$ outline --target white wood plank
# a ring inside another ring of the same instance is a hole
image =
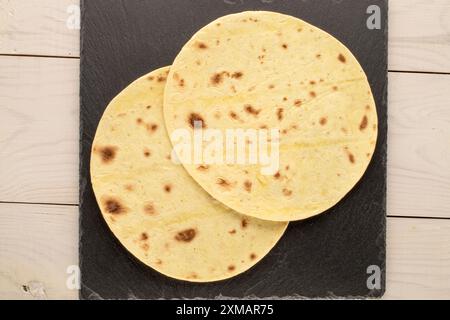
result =
[[[7,54],[47,55],[56,56],[79,56],[79,30],[68,27],[74,26],[72,18],[74,5],[79,6],[79,0],[0,0],[0,54]]]
[[[397,70],[445,72],[450,72],[450,1],[446,0],[390,0],[389,5],[389,68],[392,70]]]
[[[78,61],[63,59],[0,57],[0,112],[2,125],[0,129],[0,201],[50,203],[78,203],[78,177]],[[388,177],[388,215],[450,217],[450,173],[447,168],[450,161],[450,108],[450,75],[435,75],[390,73]]]
[[[69,265],[76,265],[78,261],[78,207],[35,205],[0,204],[0,298],[25,299],[36,299],[32,295],[23,291],[23,285],[37,284],[44,288],[47,299],[77,299],[77,292],[66,288],[67,277],[66,270]],[[385,299],[407,298],[442,299],[450,299],[450,220],[388,218],[387,290]]]
[[[0,204],[0,299],[35,299],[39,298],[58,299],[78,299],[78,292],[68,289],[66,285],[67,277],[67,267],[73,265],[78,265],[78,207],[7,204]],[[33,294],[24,291],[23,286],[29,286]]]
[[[446,0],[394,0],[390,2],[389,19],[389,66],[390,70],[450,72],[450,2]],[[62,56],[79,56],[79,30],[67,27],[67,23],[72,26],[73,19],[72,5],[79,5],[79,0],[0,0],[0,54],[22,54]]]
[[[77,203],[78,181],[78,130],[79,126],[78,85],[79,60],[65,59],[9,57],[0,57],[0,126],[0,201],[51,203]]]
[[[388,214],[402,216],[450,217],[450,169],[450,75],[411,74],[389,73],[389,122],[388,161]]]
[[[389,218],[387,233],[387,289],[385,299],[450,299],[450,220],[445,220]]]

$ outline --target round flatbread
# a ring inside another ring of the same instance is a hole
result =
[[[119,94],[108,106],[100,122],[93,144],[91,160],[91,171],[92,185],[102,214],[109,227],[125,248],[141,261],[161,273],[173,278],[194,282],[209,282],[233,277],[249,269],[264,257],[273,247],[284,233],[288,224],[264,221],[238,214],[216,201],[191,178],[182,166],[171,161],[171,144],[164,125],[162,106],[164,88],[169,67],[155,71],[137,80]]]
[[[361,66],[349,50],[333,36],[297,18],[272,12],[245,12],[222,17],[198,31],[179,53],[171,68],[165,92],[164,107],[166,126],[170,135],[183,128],[194,132],[193,120],[202,120],[198,129],[220,129],[224,136],[227,129],[279,130],[279,163],[275,171],[263,172],[264,164],[218,162],[208,164],[207,169],[194,162],[183,163],[190,175],[213,197],[236,211],[266,220],[283,221],[300,220],[322,213],[336,204],[351,190],[364,174],[373,155],[377,138],[377,111],[369,83]]]

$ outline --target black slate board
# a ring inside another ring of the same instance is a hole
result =
[[[81,299],[127,299],[243,297],[380,297],[385,291],[385,246],[387,95],[387,1],[382,0],[168,0],[83,0],[82,5],[81,60],[80,224],[80,263],[82,278]],[[290,14],[307,21],[327,31],[342,41],[357,57],[367,74],[375,96],[379,117],[379,138],[376,152],[368,171],[354,190],[335,207],[319,217],[291,224],[286,234],[273,251],[260,263],[248,272],[229,280],[211,284],[192,284],[169,279],[146,267],[129,254],[112,235],[102,218],[90,186],[89,163],[91,146],[97,125],[105,107],[113,97],[136,78],[154,69],[170,64],[185,42],[201,27],[220,16],[247,10],[267,10]],[[381,30],[369,30],[366,26],[368,6],[374,4],[381,8]],[[381,289],[367,289],[367,268],[373,264],[381,268]]]

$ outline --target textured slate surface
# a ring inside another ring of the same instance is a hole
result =
[[[383,0],[155,0],[91,0],[82,2],[81,92],[80,211],[80,264],[82,275],[82,287],[80,295],[81,299],[144,299],[159,298],[266,297],[348,297],[381,296],[385,287],[386,146],[387,126],[387,1]],[[274,250],[260,263],[248,272],[230,280],[211,284],[191,284],[170,279],[155,272],[132,257],[113,236],[102,219],[90,185],[89,170],[90,149],[97,125],[108,102],[134,79],[156,68],[169,65],[185,42],[200,28],[217,17],[246,10],[271,10],[299,17],[329,32],[346,44],[359,60],[368,75],[376,100],[379,116],[379,137],[377,149],[368,171],[356,188],[338,205],[319,217],[291,224],[286,234]],[[367,7],[375,3],[381,8],[382,30],[366,29]],[[368,290],[366,268],[371,265],[378,265],[382,270],[382,290]]]

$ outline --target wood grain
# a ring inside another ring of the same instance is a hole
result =
[[[387,284],[386,299],[450,299],[450,220],[389,218],[387,229]]]
[[[71,265],[78,265],[78,207],[8,204],[0,204],[0,298],[19,299],[35,299],[39,298],[62,299],[76,299],[78,295],[77,291],[69,290],[66,285],[67,277],[66,269]],[[29,286],[33,291],[34,296],[30,293],[25,292],[24,287]],[[41,288],[44,293],[39,292]]]
[[[78,76],[78,61],[65,59],[9,57],[0,57],[0,112],[2,119],[0,146],[0,201],[15,202],[54,203],[60,204],[78,203]],[[439,75],[390,73],[388,179],[388,215],[401,216],[450,217],[450,173],[447,166],[450,161],[450,111],[448,107],[450,100],[450,75]]]
[[[389,2],[389,66],[391,70],[416,71],[450,72],[450,2],[446,0],[395,0]],[[67,27],[68,21],[70,27],[73,15],[70,5],[79,5],[79,0],[0,0],[0,54],[24,54],[75,57],[79,57],[79,30]]]
[[[446,72],[450,72],[450,1],[446,0],[394,0],[389,2],[389,70]]]
[[[74,5],[79,7],[79,0],[0,0],[0,54],[48,55],[53,56],[79,57],[79,30],[70,27],[74,26],[72,18]]]
[[[66,285],[67,277],[67,267],[78,263],[78,207],[62,206],[6,204],[0,204],[0,298],[25,299],[35,299],[38,298],[24,291],[22,287],[32,284],[41,286],[45,292],[45,297],[49,299],[77,299],[77,291],[69,290]],[[430,299],[435,298],[439,299],[450,298],[450,227],[450,220],[418,219],[408,219],[388,218],[388,243],[387,276],[388,286],[385,298],[390,299],[425,298]]]
[[[78,87],[78,60],[62,59],[11,57],[0,57],[0,113],[1,117],[0,136],[0,201],[50,203],[60,203],[69,204],[78,202],[78,130],[79,124]]]

